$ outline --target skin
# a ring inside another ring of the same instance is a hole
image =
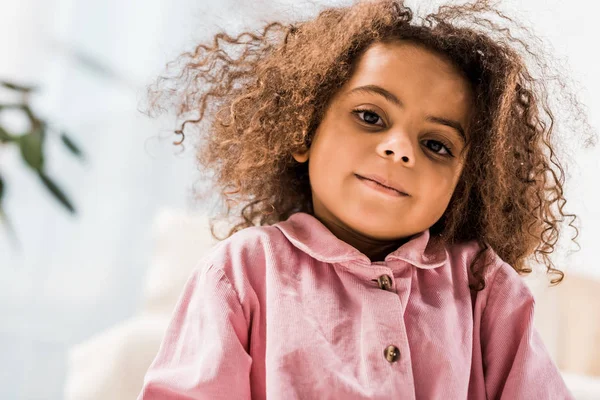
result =
[[[333,97],[307,151],[293,154],[297,162],[309,162],[309,174],[315,216],[337,237],[359,250],[373,262],[384,260],[386,255],[395,250],[413,236],[431,227],[444,214],[462,172],[466,154],[465,141],[456,129],[441,123],[429,121],[426,116],[434,116],[459,122],[468,138],[468,125],[472,111],[472,93],[470,85],[458,69],[442,55],[406,41],[399,41],[391,43],[376,43],[369,47],[359,60],[353,76]],[[408,196],[391,196],[373,189],[355,175],[378,174],[401,185]],[[377,85],[394,95],[402,103],[398,105],[379,94],[352,90],[365,85]]]

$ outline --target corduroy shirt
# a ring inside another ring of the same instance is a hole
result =
[[[532,293],[515,270],[488,248],[485,290],[477,292],[469,290],[469,282],[474,282],[468,267],[479,249],[475,241],[449,246],[426,230],[414,236],[379,262],[371,262],[367,256],[338,238],[313,215],[297,213],[274,225],[243,229],[217,245],[201,260],[187,282],[176,306],[158,353],[147,372],[138,400],[171,399],[267,399],[271,400],[316,399],[508,399],[573,399],[533,324],[535,302]]]

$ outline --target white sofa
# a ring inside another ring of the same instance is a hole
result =
[[[128,400],[135,399],[140,390],[145,373],[157,352],[172,311],[186,280],[199,259],[216,242],[210,235],[207,218],[202,215],[187,213],[183,211],[166,209],[159,213],[155,221],[153,231],[154,252],[146,281],[143,302],[138,314],[104,332],[99,333],[69,350],[65,394],[65,400]],[[577,399],[586,400],[600,400],[600,376],[590,377],[578,370],[580,366],[589,367],[589,360],[600,360],[600,346],[592,340],[600,331],[600,318],[596,317],[598,323],[577,337],[578,328],[566,329],[560,317],[570,305],[559,301],[558,295],[570,295],[581,288],[570,286],[559,292],[557,288],[547,289],[540,279],[529,279],[530,286],[536,296],[536,324],[554,359],[559,361],[559,367],[567,366],[570,370],[563,372],[563,377]],[[565,339],[578,339],[577,348],[586,350],[575,356]],[[596,282],[598,287],[594,295],[600,300],[600,283]],[[581,342],[582,337],[587,337],[588,343]],[[570,330],[572,338],[565,334]],[[600,370],[595,370],[591,370],[600,375]]]

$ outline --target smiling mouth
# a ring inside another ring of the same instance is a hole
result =
[[[373,180],[371,180],[355,174],[356,177],[363,182],[372,188],[384,193],[391,195],[395,197],[404,197],[408,196],[408,194],[398,191],[397,190],[381,184]]]

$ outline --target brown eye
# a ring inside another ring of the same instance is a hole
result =
[[[382,118],[377,114],[377,113],[372,110],[368,109],[355,109],[351,112],[356,115],[357,115],[360,120],[370,125],[377,125],[376,122]],[[363,114],[363,116],[362,117],[358,114]]]
[[[435,153],[439,155],[450,157],[454,156],[453,155],[450,146],[442,142],[435,140],[426,140],[423,142],[427,142],[426,146]],[[439,152],[442,151],[444,152]]]

